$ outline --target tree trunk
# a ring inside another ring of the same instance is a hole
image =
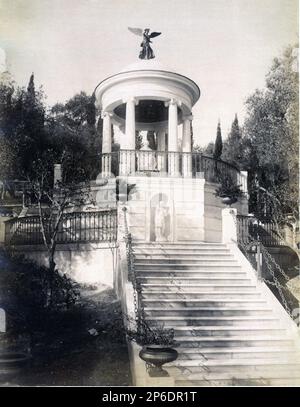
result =
[[[54,282],[55,272],[56,264],[54,259],[55,251],[55,247],[52,247],[50,251],[49,252],[48,260],[49,264],[49,287],[50,291],[49,302],[49,307],[51,308],[53,305],[53,300]]]

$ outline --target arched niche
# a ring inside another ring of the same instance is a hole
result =
[[[150,241],[160,242],[170,241],[172,237],[172,232],[171,228],[172,224],[171,220],[172,218],[172,207],[171,202],[169,198],[166,194],[160,192],[152,197],[150,201]]]

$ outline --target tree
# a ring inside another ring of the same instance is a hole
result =
[[[202,147],[198,145],[195,145],[193,148],[193,152],[200,153],[211,156],[213,156],[214,152],[214,145],[216,145],[212,142],[211,142],[206,145],[207,146]]]
[[[52,107],[47,122],[47,136],[53,150],[57,152],[68,151],[69,156],[74,158],[67,163],[71,166],[69,174],[72,175],[72,168],[76,168],[79,157],[81,161],[81,165],[84,170],[84,176],[90,179],[96,177],[100,170],[100,159],[99,154],[102,149],[102,142],[103,122],[100,116],[97,122],[96,118],[97,114],[95,106],[95,95],[88,96],[85,92],[81,92],[75,95],[64,104],[57,104]]]
[[[0,82],[0,128],[1,158],[4,158],[4,154],[6,155],[5,164],[1,166],[1,179],[14,178],[18,178],[23,174],[29,173],[31,169],[31,162],[36,158],[40,151],[44,150],[46,141],[44,131],[45,113],[43,89],[35,90],[34,80],[34,76],[32,73],[27,89],[16,87],[14,82]]]
[[[21,127],[18,132],[20,144],[19,145],[18,157],[21,162],[21,168],[26,174],[31,172],[31,162],[37,158],[40,152],[48,147],[45,145],[46,141],[44,132],[45,114],[44,96],[42,90],[36,91],[34,81],[34,73],[30,77],[29,83],[26,91],[20,94],[21,99],[20,102],[23,119],[21,123]]]
[[[241,129],[239,125],[237,114],[236,114],[234,119],[232,123],[231,130],[227,138],[224,142],[223,147],[223,151],[222,156],[223,160],[233,164],[238,167],[242,166],[243,158],[243,144],[242,133]]]
[[[280,58],[275,58],[266,78],[266,87],[262,90],[256,90],[246,101],[247,114],[244,129],[244,135],[248,144],[248,151],[246,155],[247,167],[250,177],[251,206],[252,210],[259,212],[259,208],[257,200],[257,191],[263,189],[268,192],[269,202],[272,207],[272,216],[279,223],[284,221],[288,214],[298,215],[299,163],[298,153],[299,143],[298,116],[299,103],[298,96],[298,75],[294,68],[293,47],[288,47]]]
[[[13,179],[18,171],[18,162],[17,158],[18,146],[15,134],[15,122],[18,122],[18,117],[16,114],[16,101],[14,95],[15,90],[13,81],[7,82],[0,82],[0,179],[2,180]]]
[[[50,293],[49,297],[50,307],[53,300],[53,292],[56,275],[57,273],[55,261],[55,254],[57,243],[57,238],[60,226],[61,226],[62,218],[66,210],[75,208],[87,203],[89,198],[89,189],[88,184],[80,186],[74,176],[70,182],[63,173],[62,180],[57,180],[54,185],[53,170],[53,164],[57,155],[51,149],[45,152],[32,163],[32,170],[27,180],[29,184],[29,190],[34,204],[38,209],[39,224],[44,246],[47,252],[49,272],[49,281]],[[64,160],[66,163],[68,158],[66,154]]]
[[[218,121],[217,132],[216,138],[214,146],[214,150],[213,155],[214,159],[220,159],[222,155],[223,143],[222,144],[221,128],[220,121]]]
[[[73,168],[76,172],[77,163],[79,158],[85,170],[85,176],[90,179],[96,178],[101,169],[100,154],[102,147],[102,136],[103,126],[102,119],[96,120],[100,113],[96,111],[94,93],[90,96],[83,92],[76,94],[65,103],[60,103],[47,110],[45,106],[42,88],[36,89],[34,73],[29,80],[27,88],[16,87],[13,81],[5,80],[0,82],[0,152],[1,156],[0,171],[1,180],[26,178],[31,175],[31,163],[37,159],[41,154],[49,149],[56,153],[58,163],[63,152],[67,151],[69,156],[73,156],[73,161],[69,160],[69,164],[73,163]],[[72,176],[72,167],[68,173]]]

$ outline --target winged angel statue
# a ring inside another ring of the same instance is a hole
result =
[[[151,42],[152,44],[151,38],[157,37],[162,33],[158,32],[153,32],[149,35],[150,29],[147,28],[143,30],[144,29],[138,28],[134,28],[128,27],[129,31],[130,31],[136,35],[144,37],[143,38],[143,40],[141,44],[142,49],[139,55],[140,60],[141,59],[151,59],[155,58],[155,56],[153,50],[150,45]]]

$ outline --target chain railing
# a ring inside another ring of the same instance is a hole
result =
[[[258,228],[256,226],[260,223],[253,217],[251,217],[251,222],[245,223],[245,217],[238,215],[235,221],[237,229],[238,241],[238,245],[250,263],[257,272],[257,276],[259,280],[264,282],[268,285],[276,288],[280,298],[281,302],[289,316],[293,319],[291,310],[287,300],[288,288],[280,283],[278,276],[280,275],[285,282],[289,281],[289,277],[279,265],[274,258],[269,252],[261,239],[261,235]],[[265,266],[272,280],[265,278],[262,267],[264,262]]]
[[[142,286],[140,281],[137,277],[135,266],[135,257],[132,245],[132,236],[129,230],[127,216],[127,208],[125,207],[123,208],[124,218],[125,238],[126,248],[126,252],[128,268],[128,280],[132,283],[133,289],[133,293],[134,307],[136,327],[138,333],[141,329],[144,318],[144,309],[142,301]]]

